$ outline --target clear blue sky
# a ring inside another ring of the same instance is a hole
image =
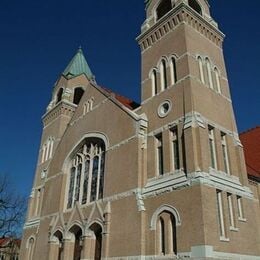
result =
[[[6,173],[10,176],[16,190],[26,195],[30,193],[38,151],[42,127],[41,118],[50,99],[53,85],[80,45],[82,46],[89,64],[99,84],[109,87],[115,91],[138,101],[140,100],[140,53],[135,38],[140,33],[140,27],[144,19],[144,0],[132,0],[128,1],[86,0],[63,1],[1,0],[0,11],[0,31],[1,35],[0,46],[0,88],[1,92],[0,113],[1,122],[0,127],[0,174]],[[259,18],[260,1],[254,0],[242,5],[242,1],[228,0],[211,0],[212,14],[218,23],[222,31],[227,35],[224,47],[227,67],[238,126],[240,132],[260,124],[259,110],[260,106],[260,41]]]

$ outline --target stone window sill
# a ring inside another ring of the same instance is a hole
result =
[[[241,222],[247,222],[247,219],[245,218],[240,217],[237,219]]]
[[[230,231],[237,232],[239,231],[239,229],[235,227],[230,226]]]
[[[231,239],[221,236],[220,239],[220,241],[225,242],[229,242],[230,240]]]

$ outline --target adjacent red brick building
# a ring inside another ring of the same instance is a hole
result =
[[[254,180],[258,182],[260,182],[260,126],[258,126],[254,128],[240,134],[240,139],[244,147],[245,158],[246,160],[247,172],[250,180]]]

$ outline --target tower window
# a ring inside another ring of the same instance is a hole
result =
[[[164,171],[163,162],[163,147],[162,140],[162,136],[161,134],[156,136],[156,155],[157,159],[156,157],[157,165],[157,171],[158,175],[163,175]]]
[[[161,62],[160,72],[161,76],[161,89],[162,91],[166,89],[167,87],[167,65],[165,60],[163,59]]]
[[[212,75],[211,66],[210,62],[208,58],[206,58],[206,61],[207,73],[209,86],[212,90],[213,88],[213,82]]]
[[[41,163],[43,163],[48,160],[52,158],[54,145],[54,141],[55,141],[53,137],[49,137],[47,141],[46,141],[44,145],[43,143],[42,150]]]
[[[219,222],[220,236],[221,239],[225,238],[226,236],[225,224],[224,217],[223,207],[222,198],[222,193],[221,191],[217,191],[216,196],[217,194],[217,204],[218,218]]]
[[[63,92],[63,88],[60,88],[57,94],[56,100],[56,104],[60,102],[62,98]]]
[[[220,77],[219,72],[217,68],[214,69],[215,79],[215,88],[218,93],[221,93],[220,82]]]
[[[157,20],[158,20],[164,16],[166,14],[172,9],[172,5],[171,0],[162,0],[158,7],[157,8],[156,12],[157,16]]]
[[[198,60],[199,66],[200,78],[200,79],[203,84],[205,84],[205,79],[204,75],[203,62],[201,57],[199,55]]]
[[[151,77],[152,83],[152,96],[156,96],[154,95],[158,94],[158,90],[157,79],[157,73],[156,69],[153,69]]]
[[[228,192],[227,197],[228,204],[229,216],[230,226],[231,228],[235,228],[234,216],[233,207],[232,195],[229,193]]]
[[[96,138],[88,139],[81,149],[77,153],[70,163],[71,165],[69,177],[69,185],[67,207],[68,209],[74,207],[76,202],[82,204],[86,204],[103,198],[104,167],[105,163],[105,146],[103,140]]]
[[[238,212],[238,216],[239,220],[245,220],[244,217],[243,206],[242,201],[242,197],[238,196],[237,195],[237,200]]]
[[[171,59],[171,80],[173,82],[171,82],[173,86],[177,81],[177,77],[176,64],[176,60],[173,56]]]
[[[222,133],[221,136],[222,151],[224,164],[224,168],[226,173],[230,174],[230,169],[229,165],[228,152],[226,139],[226,135]]]
[[[84,93],[84,90],[81,88],[75,88],[74,93],[73,103],[77,105],[79,104],[82,97]]]
[[[208,131],[209,137],[209,143],[210,153],[211,167],[215,169],[217,169],[216,151],[216,147],[214,133],[214,128],[210,127],[209,127]]]
[[[189,6],[193,9],[198,13],[201,15],[202,15],[202,11],[201,7],[197,1],[195,0],[189,0],[188,2]]]
[[[178,138],[177,129],[172,129],[171,132],[171,141],[172,157],[172,166],[173,170],[177,170],[180,169],[180,164],[179,149],[179,145]]]

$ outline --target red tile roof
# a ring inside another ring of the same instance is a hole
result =
[[[104,90],[109,94],[114,96],[119,102],[128,108],[128,109],[133,110],[141,105],[139,105],[139,104],[134,101],[130,99],[113,92],[113,91],[107,88],[103,87],[100,87]]]
[[[245,155],[247,170],[249,176],[252,176],[260,179],[260,126],[258,126],[254,128],[240,134],[240,139],[244,147],[244,151]]]

